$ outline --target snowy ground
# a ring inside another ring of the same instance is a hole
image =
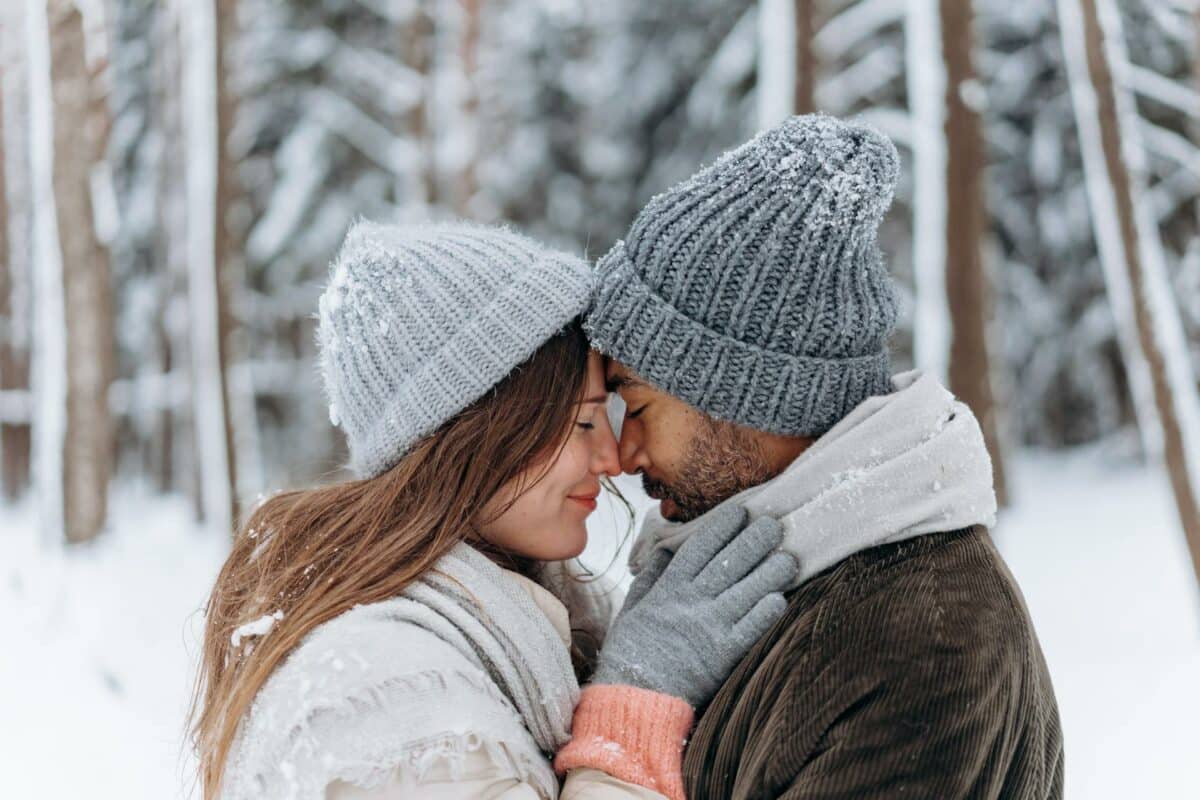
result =
[[[8,643],[0,657],[0,773],[8,797],[150,800],[184,796],[190,762],[181,753],[182,716],[187,700],[189,665],[197,650],[200,604],[224,554],[222,538],[194,527],[186,503],[125,488],[115,495],[116,517],[112,532],[99,546],[62,556],[37,546],[30,508],[0,509],[0,641]],[[1200,724],[1200,600],[1164,480],[1135,466],[1112,466],[1112,452],[1093,448],[1069,456],[1025,454],[1013,464],[1017,507],[1004,515],[996,538],[1025,591],[1055,681],[1066,733],[1068,798],[1200,798],[1200,774],[1193,768]],[[623,527],[610,512],[596,515],[592,556],[602,559]]]

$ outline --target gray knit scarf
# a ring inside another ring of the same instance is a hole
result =
[[[323,798],[326,786],[336,779],[367,787],[380,783],[396,765],[409,764],[419,773],[438,760],[484,746],[494,758],[508,760],[522,777],[548,796],[557,795],[557,784],[548,758],[567,742],[579,691],[568,651],[551,623],[522,588],[476,549],[462,543],[395,599],[356,607],[314,630],[264,684],[237,736],[224,783],[223,798]]]
[[[780,520],[786,532],[782,548],[798,558],[801,570],[792,588],[858,551],[926,534],[995,523],[996,505],[991,464],[976,417],[931,375],[912,370],[892,377],[894,392],[866,399],[818,440],[777,477],[724,501],[745,505],[752,518],[769,515]],[[630,559],[634,572],[640,570],[656,547],[675,551],[698,526],[703,517],[685,524],[668,522],[655,508],[648,514]]]

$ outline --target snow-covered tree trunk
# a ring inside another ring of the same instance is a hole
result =
[[[26,201],[25,194],[17,190],[9,170],[9,163],[16,167],[26,162],[19,115],[9,105],[10,97],[15,97],[21,74],[15,54],[16,45],[23,37],[14,29],[19,6],[6,10],[0,20],[0,84],[0,396],[10,400],[0,400],[0,490],[6,500],[13,501],[28,486],[30,474],[31,432],[28,418],[32,403],[18,404],[10,398],[29,397],[29,367],[27,325],[27,291],[28,267],[23,233],[24,215],[13,212]]]
[[[759,0],[759,40],[757,89],[759,129],[768,129],[793,114],[797,88],[797,25],[795,0]]]
[[[219,120],[216,0],[205,0],[180,5],[183,46],[182,92],[186,153],[188,294],[190,318],[192,392],[195,445],[199,460],[200,488],[204,520],[217,530],[234,531],[235,488],[231,478],[233,470],[221,342],[221,297],[219,271],[216,256],[219,159]]]
[[[33,208],[31,247],[34,318],[32,345],[31,381],[37,413],[33,420],[33,481],[36,491],[40,530],[47,543],[59,544],[63,536],[63,450],[66,421],[66,374],[62,266],[54,202],[53,132],[54,124],[51,91],[50,46],[46,3],[41,0],[26,0],[24,17],[29,57],[29,121],[30,193]]]
[[[947,78],[942,53],[942,38],[938,0],[908,0],[905,24],[908,98],[912,120],[914,169],[913,204],[913,264],[915,295],[913,322],[914,365],[948,382],[951,335],[951,322],[946,287],[947,241],[947,197],[948,151],[946,137],[946,114]]]
[[[914,278],[916,293],[914,320],[914,353],[916,365],[940,377],[978,416],[992,460],[998,499],[1005,504],[1007,495],[1002,449],[999,438],[988,348],[989,289],[983,263],[982,244],[986,221],[983,175],[985,156],[978,106],[982,101],[973,61],[972,5],[954,0],[908,0],[906,30],[908,95],[913,123],[913,147],[916,177],[913,195]]]
[[[1146,195],[1147,172],[1134,100],[1113,77],[1125,70],[1128,60],[1118,8],[1113,0],[1058,0],[1060,26],[1082,147],[1091,211],[1108,287],[1118,324],[1133,323],[1137,339],[1123,348],[1131,371],[1150,375],[1165,460],[1180,517],[1198,579],[1200,572],[1200,403],[1179,313],[1169,288],[1166,262],[1154,211]]]
[[[992,359],[987,334],[991,314],[989,282],[983,261],[983,240],[986,228],[986,209],[984,187],[985,152],[980,115],[982,89],[974,67],[973,5],[962,0],[940,0],[941,49],[946,67],[946,118],[945,135],[947,144],[945,237],[946,241],[945,281],[951,328],[948,376],[950,390],[964,401],[978,417],[992,462],[995,488],[1000,505],[1007,505],[1007,486],[991,372]]]
[[[109,258],[97,235],[93,193],[93,167],[104,159],[106,125],[95,99],[96,83],[87,66],[83,17],[72,0],[49,0],[47,5],[50,39],[50,72],[54,111],[53,130],[53,175],[54,201],[62,263],[62,284],[65,309],[67,391],[63,463],[64,531],[68,542],[89,541],[100,532],[106,517],[108,483],[114,459],[114,436],[107,395],[115,372],[114,326]]]

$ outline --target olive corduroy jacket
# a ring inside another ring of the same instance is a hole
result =
[[[1063,793],[1063,746],[1057,706],[1050,677],[1022,595],[984,528],[976,527],[877,547],[849,557],[791,593],[785,617],[751,650],[700,717],[685,755],[684,779],[689,800],[748,800],[760,798],[1061,798]]]

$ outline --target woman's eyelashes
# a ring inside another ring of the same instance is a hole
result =
[[[593,409],[591,412],[580,417],[576,422],[577,428],[588,431],[595,429],[596,425],[593,421],[595,413]]]

